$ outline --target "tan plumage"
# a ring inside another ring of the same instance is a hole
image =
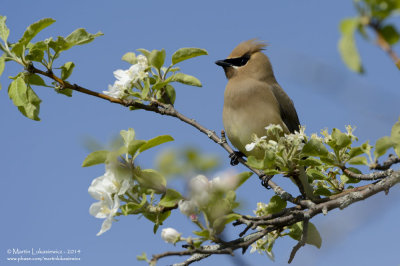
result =
[[[262,52],[266,45],[253,39],[241,43],[236,47],[226,59],[217,61],[216,64],[223,67],[228,81],[225,89],[223,113],[223,122],[226,134],[233,145],[241,152],[247,156],[253,155],[260,159],[264,157],[264,152],[256,148],[249,152],[245,150],[245,145],[252,142],[252,135],[255,134],[259,137],[264,136],[266,132],[265,127],[271,124],[276,124],[281,126],[285,133],[292,133],[299,128],[300,124],[296,110],[292,101],[279,85],[275,78],[270,61],[266,55]]]

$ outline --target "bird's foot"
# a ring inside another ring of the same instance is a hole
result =
[[[235,166],[239,164],[239,158],[243,158],[241,157],[245,156],[242,152],[238,151],[235,151],[229,155],[230,160],[231,158],[230,164],[233,166]]]
[[[275,175],[270,175],[262,174],[260,177],[262,186],[263,186],[267,189],[271,189],[271,188],[268,183],[273,177]]]

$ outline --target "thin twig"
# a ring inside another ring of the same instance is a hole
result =
[[[289,265],[292,262],[297,252],[300,248],[306,244],[308,231],[309,219],[304,219],[302,223],[303,227],[302,235],[300,240],[293,248],[291,252],[290,257],[288,261]]]
[[[359,174],[355,173],[350,170],[346,168],[342,171],[349,177],[361,180],[367,180],[371,181],[372,180],[376,180],[384,178],[391,174],[393,171],[392,169],[384,170],[386,171],[375,172],[368,174]]]
[[[386,161],[385,161],[381,164],[377,163],[371,166],[370,169],[375,170],[386,170],[388,169],[394,164],[400,163],[400,158],[392,154],[391,153]]]

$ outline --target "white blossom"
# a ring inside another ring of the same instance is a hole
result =
[[[189,216],[195,214],[197,211],[197,206],[195,202],[191,200],[180,200],[178,204],[179,210],[184,214],[187,216]]]
[[[262,138],[258,138],[258,137],[254,135],[253,138],[254,136],[254,140],[253,142],[246,145],[245,148],[247,151],[251,151],[252,150],[264,140],[268,137],[264,136],[260,137]]]
[[[113,218],[117,212],[120,206],[120,202],[117,194],[114,195],[114,198],[111,198],[111,194],[104,192],[101,197],[100,201],[92,204],[89,209],[89,213],[95,217],[97,218],[104,219],[101,229],[97,234],[97,236],[101,235],[102,234],[110,229],[112,224]]]
[[[166,228],[162,230],[161,235],[162,238],[165,242],[174,244],[175,243],[179,241],[181,234],[173,228]]]
[[[112,97],[121,99],[122,98],[126,95],[126,87],[116,82],[112,85],[109,85],[107,91],[103,91],[103,93],[107,95]]]

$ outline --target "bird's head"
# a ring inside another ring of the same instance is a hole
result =
[[[275,79],[273,73],[271,64],[267,56],[262,52],[265,48],[266,44],[253,39],[240,43],[237,47],[235,47],[227,59],[221,60],[216,61],[215,63],[223,68],[225,72],[226,77],[230,79],[234,77],[249,77],[254,78],[258,80],[270,80],[271,78]]]

